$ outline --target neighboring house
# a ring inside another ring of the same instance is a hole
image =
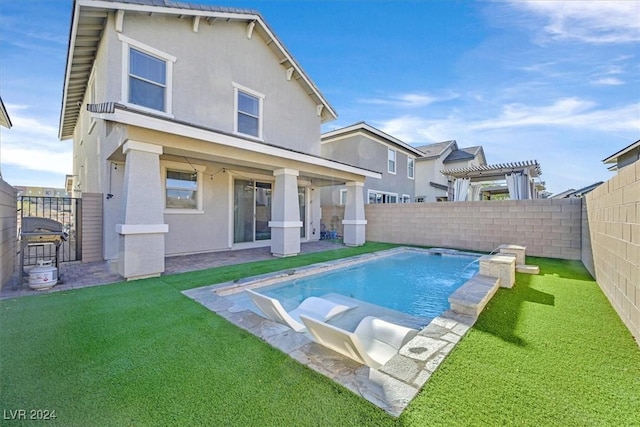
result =
[[[554,195],[550,197],[551,199],[572,198],[582,198],[587,194],[595,189],[603,183],[603,181],[599,181],[588,186],[586,186],[577,190],[573,189],[569,189],[560,193]]]
[[[364,182],[365,203],[408,203],[414,201],[415,191],[415,170],[416,158],[422,155],[420,151],[396,138],[389,135],[364,122],[356,124],[324,133],[321,137],[322,144],[321,151],[322,156],[330,159],[355,165],[365,169],[381,172],[382,179],[368,178]],[[345,185],[338,185],[331,188],[324,189],[322,199],[323,205],[345,205],[347,191]]]
[[[446,201],[451,197],[450,191],[451,183],[447,177],[440,172],[444,169],[457,169],[469,167],[486,165],[486,158],[482,146],[477,146],[465,148],[459,148],[455,140],[415,147],[424,154],[416,160],[415,202],[423,202]]]
[[[8,114],[5,106],[1,98],[0,99],[0,126],[2,126],[8,129],[12,128],[12,124]]]
[[[164,271],[164,256],[268,246],[275,256],[297,255],[301,242],[320,239],[320,187],[340,182],[348,189],[344,220],[344,242],[348,245],[363,245],[365,227],[363,191],[366,178],[380,178],[382,174],[321,157],[320,125],[336,118],[336,113],[258,13],[254,11],[154,0],[75,0],[73,8],[59,132],[60,139],[74,139],[73,191],[104,194],[103,243],[104,258],[117,264],[117,271],[128,279],[155,276]]]
[[[611,164],[608,170],[614,171],[618,171],[624,167],[634,163],[640,159],[640,140],[635,142],[603,160],[603,163],[607,164]]]

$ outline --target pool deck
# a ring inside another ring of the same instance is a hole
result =
[[[402,325],[419,329],[419,334],[401,348],[399,352],[383,366],[378,369],[369,368],[322,346],[314,342],[308,332],[298,333],[288,327],[263,317],[242,291],[268,285],[277,280],[299,274],[306,275],[372,259],[404,249],[397,248],[391,250],[305,267],[299,271],[287,270],[229,283],[209,286],[188,290],[182,293],[238,326],[253,334],[303,364],[335,381],[394,416],[399,416],[430,378],[433,373],[475,322],[477,316],[458,313],[450,310],[433,319],[420,318],[335,294],[323,295],[327,299],[357,307],[327,322],[341,328],[352,331],[363,317],[371,315]],[[469,313],[479,313],[484,305],[497,289],[497,279],[474,276],[456,296],[456,302],[470,308]]]
[[[37,295],[109,284],[125,281],[123,277],[114,271],[114,265],[107,261],[86,263],[80,262],[68,262],[60,264],[60,272],[63,282],[47,290],[34,290],[29,288],[25,278],[23,283],[3,286],[0,292],[0,299],[5,299],[33,295]],[[176,256],[165,257],[165,271],[162,275],[168,275],[217,267],[247,263],[262,260],[274,259],[268,246],[248,249],[234,250]],[[346,248],[342,244],[327,240],[301,243],[301,254],[341,249]]]

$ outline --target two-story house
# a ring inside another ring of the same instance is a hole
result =
[[[321,151],[322,156],[338,161],[342,161],[368,169],[381,172],[383,178],[367,178],[364,183],[365,197],[365,203],[408,203],[414,201],[415,191],[415,172],[416,158],[423,155],[419,150],[388,134],[364,122],[360,122],[353,125],[327,132],[321,135],[322,144]],[[346,187],[340,185],[323,190],[323,204],[330,205],[344,205],[346,200]]]
[[[447,169],[455,169],[486,165],[486,158],[482,146],[477,146],[465,148],[459,148],[455,140],[442,142],[416,147],[423,155],[416,159],[416,185],[415,193],[417,202],[425,202],[446,201],[451,199],[450,189],[452,185],[447,176],[440,172]]]
[[[269,246],[276,257],[299,254],[301,241],[320,239],[320,190],[324,184],[340,182],[348,189],[344,222],[344,242],[348,245],[364,244],[364,184],[367,178],[380,178],[382,174],[321,157],[320,125],[337,117],[335,111],[257,11],[153,0],[74,0],[59,130],[60,139],[74,138],[73,185],[75,193],[103,193],[103,258],[117,264],[117,271],[128,279],[154,276],[164,271],[164,256],[263,246]]]

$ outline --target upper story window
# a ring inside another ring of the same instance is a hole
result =
[[[166,113],[171,116],[172,102],[172,76],[173,64],[177,59],[173,56],[141,43],[119,33],[118,37],[123,43],[123,66],[124,76],[122,85],[123,101],[149,111]]]
[[[388,149],[388,172],[394,174],[396,173],[396,151],[392,149]]]
[[[256,92],[236,84],[234,84],[235,92],[236,115],[235,120],[235,132],[241,134],[257,138],[262,140],[262,115],[264,95],[260,94]]]
[[[165,111],[166,107],[165,103],[166,97],[166,61],[160,59],[133,48],[130,48],[129,77],[129,102],[138,105],[161,111]]]
[[[414,179],[415,159],[412,158],[408,158],[407,163],[407,177],[410,179]]]

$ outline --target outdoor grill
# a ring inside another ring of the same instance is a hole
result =
[[[26,216],[22,218],[20,237],[20,271],[24,275],[24,258],[25,250],[30,246],[49,244],[55,245],[55,266],[58,270],[59,276],[59,253],[62,242],[66,241],[68,236],[63,230],[63,224],[48,218]]]

